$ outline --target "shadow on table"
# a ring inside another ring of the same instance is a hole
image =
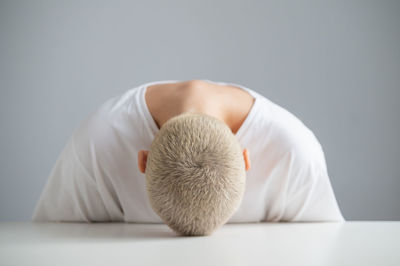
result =
[[[167,226],[164,224],[147,224],[125,223],[71,223],[34,223],[35,232],[40,234],[40,238],[46,237],[46,238],[58,240],[71,240],[75,241],[79,240],[86,241],[97,240],[118,241],[141,240],[164,239],[181,238]]]

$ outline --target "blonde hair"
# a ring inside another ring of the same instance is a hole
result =
[[[153,209],[170,228],[180,235],[197,236],[208,235],[227,222],[240,205],[245,188],[245,165],[240,144],[231,130],[225,123],[209,115],[198,113],[183,113],[168,120],[161,128],[153,140],[148,154],[145,174],[146,178],[147,194]]]

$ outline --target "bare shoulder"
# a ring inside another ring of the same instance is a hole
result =
[[[155,84],[148,87],[146,93],[146,99],[152,101],[154,97],[155,100],[160,99],[164,99],[165,100],[167,96],[174,97],[179,97],[184,98],[191,97],[212,96],[213,94],[222,96],[226,97],[229,96],[244,97],[242,96],[253,98],[250,94],[242,89],[234,86],[226,85],[222,85],[210,83],[206,81],[194,79],[195,80],[188,80],[179,82]]]
[[[159,128],[171,117],[176,115],[180,113],[182,108],[183,103],[193,99],[199,100],[199,89],[204,88],[204,83],[199,80],[188,80],[179,82],[154,84],[147,87],[145,94],[145,100],[150,113]]]
[[[219,118],[227,123],[231,128],[233,132],[236,132],[249,112],[255,99],[246,91],[240,88],[232,86],[211,83],[201,80],[187,80],[179,82],[155,84],[148,87],[145,94],[145,98],[150,112],[159,127],[170,118],[183,112],[194,109],[199,111]]]

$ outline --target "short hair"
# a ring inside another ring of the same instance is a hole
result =
[[[211,235],[214,231],[227,222],[240,205],[245,189],[245,164],[239,142],[227,124],[216,118],[206,114],[191,112],[187,112],[171,118],[163,125],[156,135],[152,143],[147,157],[146,170],[146,190],[152,208],[169,227],[179,235],[196,236]]]

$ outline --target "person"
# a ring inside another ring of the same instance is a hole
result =
[[[107,101],[83,120],[74,132],[58,158],[37,204],[32,219],[36,222],[114,222],[165,223],[179,235],[209,235],[226,223],[271,222],[344,222],[343,217],[339,208],[329,179],[324,152],[318,140],[311,130],[295,115],[257,92],[239,84],[206,80],[165,80],[145,83]]]

